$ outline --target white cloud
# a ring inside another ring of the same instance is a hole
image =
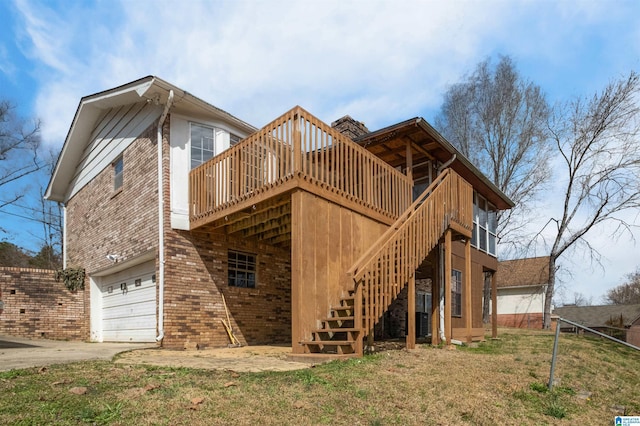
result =
[[[13,80],[15,76],[17,69],[10,59],[6,47],[0,43],[0,70],[8,79]]]

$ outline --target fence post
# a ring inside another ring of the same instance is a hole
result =
[[[558,345],[560,328],[560,318],[558,318],[556,324],[555,336],[551,364],[550,374],[548,386],[549,391],[551,391],[553,387],[554,378],[554,374],[556,361]]]

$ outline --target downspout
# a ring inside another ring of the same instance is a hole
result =
[[[164,276],[165,264],[164,241],[164,193],[163,170],[163,147],[162,128],[173,101],[174,94],[173,90],[170,90],[166,104],[158,122],[157,129],[157,143],[158,193],[158,233],[159,237],[158,244],[159,269],[158,274],[158,334],[156,341],[161,342],[164,337]]]
[[[448,167],[454,162],[456,158],[456,154],[452,154],[454,155],[446,162],[439,167],[438,166],[437,175],[440,175],[442,171],[446,169]]]

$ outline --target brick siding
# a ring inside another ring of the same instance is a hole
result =
[[[43,338],[63,340],[82,340],[86,338],[87,332],[84,319],[85,315],[84,291],[71,292],[65,287],[63,282],[56,282],[54,278],[54,271],[39,269],[0,267],[0,292],[4,305],[4,309],[0,311],[0,333],[13,336],[29,338]]]
[[[221,320],[227,319],[221,294],[224,294],[234,333],[242,344],[291,343],[291,278],[290,255],[288,251],[261,244],[254,240],[229,238],[221,231],[198,236],[185,232],[169,231],[166,238],[165,295],[165,347],[223,347],[230,343]],[[257,288],[240,288],[228,286],[227,254],[229,249],[257,254]]]
[[[503,327],[507,327],[531,329],[543,329],[543,313],[524,313],[522,314],[498,314],[497,317],[498,326]]]

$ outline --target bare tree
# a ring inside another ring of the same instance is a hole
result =
[[[515,202],[515,207],[509,211],[499,212],[497,233],[503,252],[525,245],[532,237],[525,238],[525,225],[530,222],[534,202],[549,177],[549,149],[547,124],[550,108],[540,87],[521,77],[511,57],[501,56],[496,66],[488,59],[478,64],[474,72],[463,81],[450,87],[444,97],[444,102],[435,124],[447,139],[465,155],[507,195]]]
[[[614,304],[640,304],[640,267],[634,272],[626,275],[626,282],[609,290],[604,298],[607,303]]]
[[[551,228],[550,237],[549,281],[545,295],[544,312],[544,324],[547,329],[550,325],[550,313],[556,282],[557,262],[569,249],[578,248],[586,250],[592,260],[599,261],[600,253],[588,242],[587,234],[607,223],[617,224],[612,239],[631,230],[633,223],[626,222],[620,213],[640,207],[640,108],[638,104],[640,89],[640,77],[633,71],[627,77],[608,84],[604,90],[590,98],[579,98],[557,107],[552,116],[549,127],[557,153],[559,177],[555,180],[561,187],[561,203],[560,216],[551,218],[544,227]],[[544,228],[537,236],[543,237]]]
[[[40,144],[40,122],[29,123],[15,114],[15,106],[5,100],[0,100],[0,185],[2,189],[0,201],[0,209],[17,201],[24,196],[24,188],[15,189],[17,181],[41,169],[43,165],[38,155],[38,151]],[[11,186],[11,190],[7,189]]]

